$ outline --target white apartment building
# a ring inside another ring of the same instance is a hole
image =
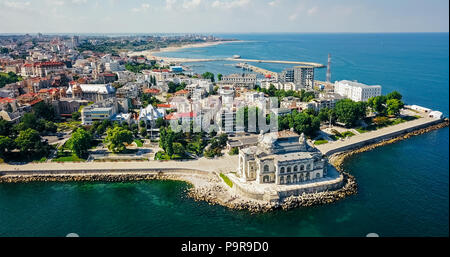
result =
[[[269,89],[272,84],[277,90],[282,90],[287,91],[291,90],[296,91],[298,91],[302,88],[296,84],[292,82],[272,82],[264,81],[262,82],[261,83],[261,88]]]
[[[354,101],[367,101],[369,98],[381,95],[381,85],[374,85],[370,86],[365,84],[354,81],[343,80],[341,81],[336,81],[334,85],[334,92],[340,95],[350,99]]]

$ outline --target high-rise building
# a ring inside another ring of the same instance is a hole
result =
[[[283,82],[284,83],[288,82],[292,82],[296,84],[300,88],[305,88],[312,89],[314,85],[314,67],[308,66],[294,66],[296,67],[286,69],[281,72],[278,77],[279,82]]]

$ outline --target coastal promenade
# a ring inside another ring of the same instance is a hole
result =
[[[377,130],[359,134],[345,139],[327,143],[325,144],[314,146],[317,148],[325,155],[331,155],[335,153],[341,152],[358,148],[368,144],[379,142],[383,140],[389,139],[411,131],[427,127],[439,123],[443,121],[442,119],[433,118],[424,116],[424,117],[414,120],[383,128]]]
[[[26,172],[31,174],[36,173],[56,171],[83,171],[87,172],[104,171],[118,172],[121,171],[139,171],[141,172],[150,171],[154,172],[160,170],[162,171],[171,169],[174,170],[178,169],[203,171],[210,172],[223,172],[236,171],[238,160],[238,156],[231,156],[228,155],[214,159],[201,158],[197,160],[177,161],[153,161],[131,162],[82,162],[78,163],[74,162],[66,163],[58,163],[54,162],[46,163],[30,163],[22,165],[18,165],[0,164],[0,171],[6,174],[10,174]]]

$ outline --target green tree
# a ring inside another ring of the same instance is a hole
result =
[[[210,72],[206,72],[202,74],[202,77],[205,79],[209,79],[212,81],[210,82],[215,82],[214,74]]]
[[[147,131],[146,127],[141,127],[139,131],[140,135],[143,137],[145,137],[147,135]]]
[[[225,133],[221,133],[223,134],[220,134],[218,138],[220,147],[225,147],[228,140],[228,135]]]
[[[367,104],[372,110],[372,111],[376,112],[381,115],[384,115],[386,111],[386,107],[385,105],[387,100],[385,96],[375,96],[377,97],[372,97],[368,99]]]
[[[230,149],[229,154],[230,155],[235,155],[239,154],[239,148],[238,147],[234,147]]]
[[[223,76],[221,73],[218,73],[217,75],[218,81],[221,81]]]
[[[81,117],[81,113],[77,111],[75,113],[74,111],[71,115],[72,119],[76,121],[79,120],[80,120]]]
[[[175,144],[174,142],[172,146],[173,150],[173,153],[176,155],[183,156],[185,154],[185,150],[182,144],[180,143],[175,142]]]
[[[67,141],[68,146],[78,157],[83,158],[87,157],[88,153],[88,151],[91,145],[92,137],[90,133],[81,128],[78,128],[73,134],[72,132],[71,138]]]
[[[362,102],[355,102],[349,99],[344,99],[337,102],[335,107],[335,111],[337,118],[338,121],[343,123],[347,126],[351,126],[355,125],[357,121],[365,117],[366,113],[366,103]]]
[[[37,117],[38,118],[43,118],[47,120],[52,121],[56,119],[54,108],[49,104],[47,104],[41,101],[33,106],[33,110]]]
[[[17,146],[20,150],[21,152],[26,153],[34,151],[35,152],[40,152],[43,148],[44,144],[43,144],[40,136],[38,131],[34,130],[35,129],[28,128],[28,129],[21,131],[20,132],[18,136],[15,140],[15,142]]]
[[[14,149],[15,148],[15,144],[14,140],[6,136],[0,135],[0,156],[3,157],[5,153]]]
[[[400,111],[404,106],[403,102],[402,101],[395,98],[394,98],[387,100],[386,104],[387,114],[390,115],[397,115],[401,112]]]
[[[386,95],[387,100],[395,99],[400,100],[402,99],[402,95],[397,91],[394,91]]]
[[[2,118],[0,118],[0,135],[7,136],[8,136],[12,133],[13,125],[9,122],[5,120]]]
[[[125,143],[130,145],[133,141],[133,135],[131,131],[127,129],[125,129],[121,127],[115,127],[113,128],[108,128],[106,132],[107,134],[106,139],[105,137],[105,142],[107,145],[108,149],[115,153],[125,151],[126,149]]]
[[[155,123],[156,127],[156,128],[160,128],[164,126],[165,124],[164,118],[160,117],[158,118],[157,119]]]
[[[335,116],[334,110],[327,107],[325,107],[320,110],[318,114],[318,118],[323,122],[329,122],[331,119],[331,123],[334,123],[336,119],[336,114]]]

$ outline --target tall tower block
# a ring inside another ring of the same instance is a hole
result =
[[[329,84],[331,81],[331,72],[330,68],[331,64],[331,54],[328,54],[328,62],[327,67],[326,80]]]

